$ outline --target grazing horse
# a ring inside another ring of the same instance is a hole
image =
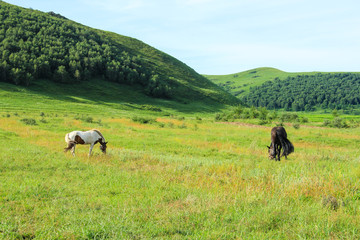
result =
[[[101,150],[105,155],[107,146],[106,145],[107,143],[104,138],[100,131],[93,129],[94,130],[84,131],[86,132],[80,131],[74,131],[66,134],[65,137],[65,142],[69,145],[63,150],[66,152],[70,150],[70,148],[73,155],[74,157],[75,155],[75,148],[76,144],[90,144],[90,148],[89,155],[90,157],[93,148],[96,143],[100,143],[100,148]]]
[[[294,152],[294,147],[292,143],[287,139],[287,134],[284,128],[280,126],[281,127],[274,127],[271,131],[271,143],[268,147],[269,159],[274,159],[280,161],[280,153],[283,148],[283,152],[281,156],[285,156],[285,159],[287,159],[287,155],[288,155],[293,152]]]

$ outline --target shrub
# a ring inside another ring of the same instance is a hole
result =
[[[329,119],[324,120],[323,125],[324,126],[326,126],[338,128],[348,128],[350,127],[347,122],[342,119],[343,118],[337,117],[332,121],[328,120]]]
[[[155,123],[156,121],[155,119],[151,118],[143,117],[133,116],[132,119],[132,121],[137,122],[143,124],[148,124]]]
[[[259,125],[264,125],[269,123],[269,121],[267,120],[260,120]]]
[[[181,129],[186,129],[188,127],[184,124],[186,123],[182,123],[182,125],[179,125],[178,128]]]
[[[27,125],[37,125],[36,120],[32,118],[23,118],[25,119],[21,119],[20,121]]]
[[[94,121],[95,120],[91,117],[86,117],[82,120],[85,122],[89,123],[93,123]]]
[[[219,113],[218,112],[215,116],[215,121],[220,121],[222,119],[222,115]]]
[[[276,111],[271,111],[267,116],[267,117],[269,120],[273,120],[277,118],[278,116]]]
[[[40,122],[45,124],[49,122],[45,121],[47,120],[43,118],[40,120]]]
[[[341,118],[337,117],[333,120],[333,125],[332,123],[333,127],[339,128],[342,128],[343,124],[343,122]]]
[[[323,122],[323,126],[330,126],[331,125],[331,121],[327,119],[326,118]]]
[[[301,123],[305,123],[309,122],[308,118],[306,117],[302,117],[300,120]]]
[[[162,112],[162,109],[161,108],[150,105],[143,105],[142,104],[141,109],[146,110],[157,112]]]
[[[297,118],[298,120],[298,115],[295,113],[290,113],[286,112],[284,113],[280,116],[280,120],[284,122],[291,122],[296,120]]]

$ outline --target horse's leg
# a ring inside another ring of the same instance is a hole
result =
[[[274,158],[276,162],[277,149],[277,145],[278,144],[274,143],[273,143],[272,147],[273,145],[274,157]]]
[[[75,156],[75,150],[76,144],[74,144],[71,150],[72,155]]]
[[[95,144],[93,142],[90,146],[89,155],[90,158],[91,154],[93,148]]]
[[[278,161],[280,161],[281,147],[282,149],[281,145],[277,145],[278,148],[277,153],[278,157]]]

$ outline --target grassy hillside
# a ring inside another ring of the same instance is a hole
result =
[[[358,144],[360,140],[360,128],[336,129],[302,125],[296,129],[285,123],[288,136],[295,146],[295,152],[286,159],[278,162],[268,160],[266,146],[270,141],[270,130],[273,124],[259,126],[250,121],[234,123],[215,123],[207,113],[183,114],[166,107],[167,101],[162,102],[162,111],[154,107],[141,105],[151,99],[145,99],[143,94],[134,95],[134,103],[119,103],[109,90],[92,97],[86,87],[101,89],[101,84],[92,81],[90,85],[81,83],[79,88],[61,90],[58,85],[46,82],[28,88],[2,83],[0,87],[0,186],[0,239],[237,239],[355,239],[360,235],[359,224],[360,185],[358,180],[360,176]],[[96,145],[91,158],[87,158],[88,146],[77,146],[75,157],[63,152],[65,134],[76,129],[83,130],[98,128],[108,141],[108,154],[104,156]],[[110,83],[109,87],[116,87],[117,83]],[[152,99],[157,103],[164,100]]]
[[[25,109],[37,112],[42,112],[44,111],[54,113],[59,112],[63,112],[71,114],[79,114],[92,113],[100,116],[104,115],[111,116],[114,109],[124,112],[125,115],[129,115],[128,111],[133,111],[140,110],[140,112],[150,110],[150,112],[160,112],[161,115],[199,113],[212,113],[224,108],[223,103],[218,103],[210,99],[203,99],[196,101],[192,101],[186,104],[180,102],[167,99],[153,98],[143,94],[143,90],[139,85],[138,87],[125,85],[104,81],[100,79],[92,79],[85,82],[81,82],[75,85],[69,84],[59,84],[44,80],[39,80],[28,86],[18,86],[7,83],[0,83],[0,110],[7,112],[20,112]]]
[[[277,78],[281,79],[281,80],[285,79],[290,76],[305,75],[313,75],[317,72],[304,72],[294,73],[286,72],[273,68],[269,68],[263,67],[265,68],[258,68],[246,71],[233,74],[225,75],[203,75],[216,84],[221,86],[228,91],[239,98],[245,96],[249,91],[250,87],[259,86],[267,81],[271,81]]]
[[[136,89],[143,88],[143,94],[153,97],[172,99],[179,102],[186,103],[194,101],[211,101],[226,104],[237,104],[238,100],[178,60],[138,40],[128,37],[87,27],[67,19],[58,14],[42,12],[30,9],[22,8],[0,1],[0,52],[2,53],[0,61],[0,81],[21,85],[31,85],[40,79],[44,79],[55,82],[72,84],[82,82],[87,82],[95,78],[126,85],[134,86]]]

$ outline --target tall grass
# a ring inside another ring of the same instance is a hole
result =
[[[167,124],[163,126],[138,123],[126,118],[103,118],[101,130],[109,143],[108,155],[104,155],[95,147],[93,157],[87,158],[88,146],[77,146],[77,157],[63,153],[65,133],[76,127],[82,129],[97,127],[95,122],[80,121],[71,116],[64,117],[59,113],[58,117],[47,118],[47,122],[32,126],[19,121],[23,116],[4,117],[0,119],[0,145],[5,146],[0,153],[1,162],[0,169],[1,194],[0,237],[9,239],[22,238],[55,239],[60,238],[104,239],[109,238],[160,238],[221,239],[242,238],[246,239],[283,238],[309,238],[313,239],[340,238],[354,238],[360,234],[358,227],[360,220],[358,216],[360,196],[358,154],[359,129],[343,129],[311,128],[304,126],[299,129],[287,128],[289,137],[295,146],[295,152],[286,160],[275,162],[267,159],[266,146],[270,140],[268,127],[214,123],[210,118],[180,120],[162,117],[156,120]],[[183,124],[191,126],[197,125],[197,129],[170,127],[166,122],[171,122],[176,126]],[[31,118],[44,117],[27,113]]]
[[[0,115],[0,238],[7,239],[205,239],[356,239],[359,234],[360,174],[358,145],[360,138],[360,128],[342,129],[320,127],[322,118],[317,125],[312,122],[321,116],[307,115],[311,123],[300,123],[301,127],[296,129],[284,122],[289,138],[295,146],[295,152],[280,162],[271,161],[267,157],[267,146],[270,141],[270,130],[273,124],[257,125],[251,120],[242,120],[238,123],[217,123],[213,121],[214,114],[177,111],[162,105],[162,111],[143,110],[140,103],[119,106],[114,103],[88,103],[46,98],[35,94],[4,91],[0,93],[3,106]],[[76,157],[63,152],[65,134],[73,130],[85,130],[98,128],[109,142],[107,155],[103,155],[97,145],[94,149],[92,158],[87,156],[89,146],[76,146]],[[150,124],[132,120],[133,117],[155,120]],[[35,119],[37,125],[28,125],[21,119]],[[31,99],[39,100],[39,104],[30,104]]]

